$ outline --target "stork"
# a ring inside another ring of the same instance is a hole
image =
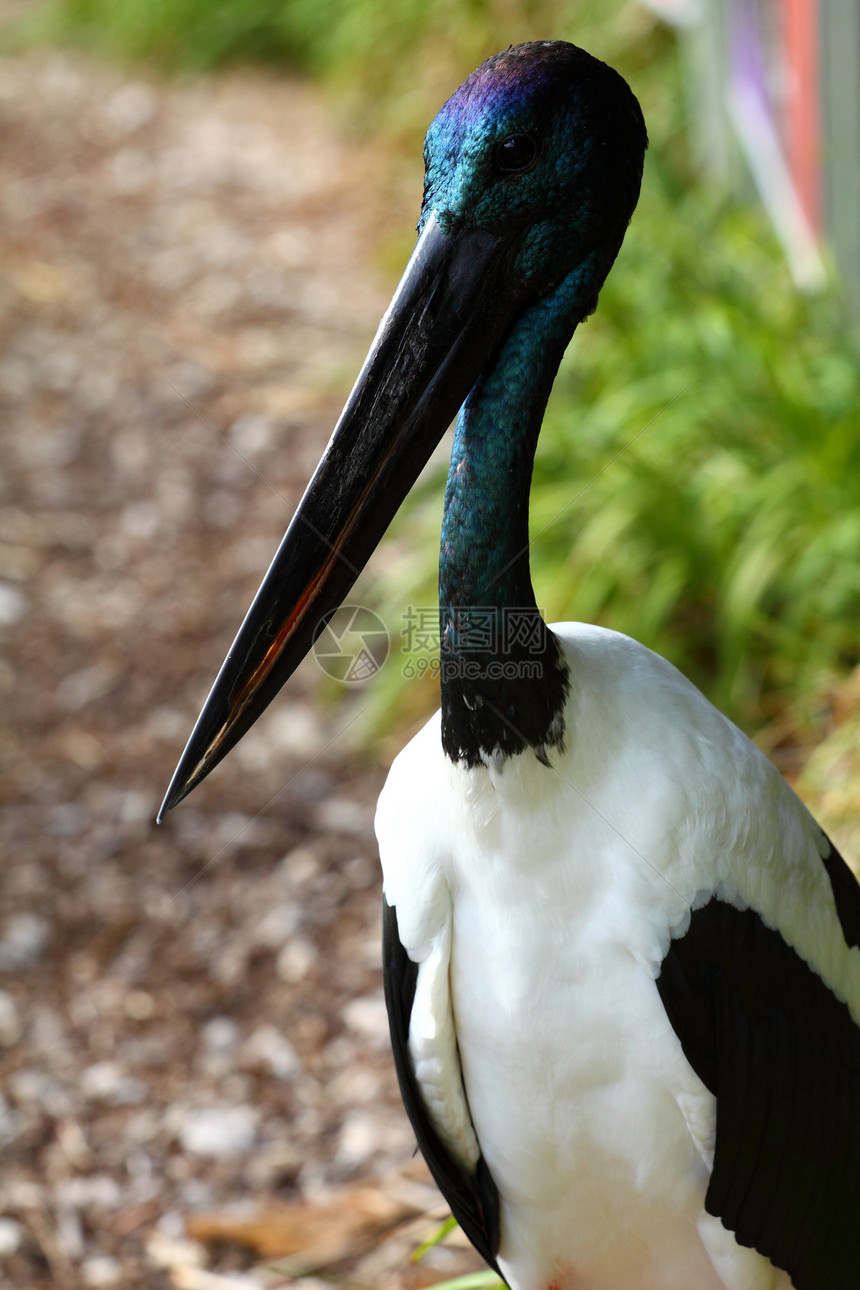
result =
[[[528,494],[538,431],[557,366],[576,326],[593,310],[638,198],[647,137],[638,101],[616,71],[563,41],[513,46],[482,64],[440,109],[425,139],[426,178],[417,244],[338,424],[197,722],[161,808],[168,811],[221,760],[280,689],[350,588],[457,410],[440,551],[441,710],[396,758],[380,799],[376,825],[384,875],[383,970],[395,1061],[405,1105],[430,1169],[471,1241],[514,1290],[844,1290],[860,1285],[860,886],[825,835],[766,758],[670,664],[627,637],[593,625],[543,623],[528,572]]]

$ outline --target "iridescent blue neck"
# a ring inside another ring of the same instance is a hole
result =
[[[442,686],[442,741],[447,756],[476,766],[494,754],[513,755],[531,747],[545,761],[549,749],[563,745],[568,675],[558,644],[539,616],[531,581],[528,550],[528,504],[535,448],[548,396],[563,353],[578,322],[590,311],[596,298],[595,266],[590,260],[568,276],[554,293],[537,301],[522,315],[502,346],[493,367],[473,388],[458,418],[446,490],[439,570]]]

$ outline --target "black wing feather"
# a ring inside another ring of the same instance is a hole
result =
[[[719,1217],[743,1245],[754,1247],[790,1274],[796,1290],[840,1290],[860,1285],[860,1224],[857,1220],[860,1180],[860,1032],[848,1009],[776,931],[768,927],[753,909],[740,910],[716,898],[692,913],[689,930],[671,944],[656,985],[688,1060],[717,1100],[715,1160],[705,1205],[709,1213]],[[855,896],[833,863],[830,872],[845,938],[851,935]]]
[[[419,967],[409,958],[400,940],[396,911],[383,897],[383,967],[384,987],[394,1059],[403,1103],[416,1135],[418,1145],[433,1176],[458,1222],[474,1246],[491,1267],[501,1276],[496,1260],[499,1247],[500,1208],[497,1188],[483,1157],[479,1158],[474,1174],[468,1172],[453,1158],[439,1138],[429,1120],[413,1070],[408,1047],[409,1026]]]
[[[860,945],[860,886],[853,872],[829,839],[825,837],[826,850],[822,860],[829,877],[839,919],[847,945],[852,948]]]

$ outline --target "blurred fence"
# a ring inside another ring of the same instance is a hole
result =
[[[703,167],[731,186],[742,189],[752,178],[784,248],[796,283],[813,290],[824,280],[826,255],[832,254],[851,314],[860,319],[860,4],[855,0],[647,0],[651,8],[679,28],[687,66],[687,98],[693,148]]]

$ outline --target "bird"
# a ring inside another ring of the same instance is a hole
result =
[[[210,693],[168,789],[160,819],[226,755],[283,685],[346,596],[450,422],[457,418],[444,501],[439,563],[441,708],[395,759],[380,797],[376,825],[383,875],[383,976],[396,1072],[418,1144],[455,1217],[484,1259],[513,1290],[842,1290],[860,1285],[860,885],[831,842],[764,754],[665,659],[604,625],[544,623],[530,579],[528,520],[530,477],[546,401],[562,355],[578,325],[593,311],[638,200],[648,137],[638,100],[618,72],[574,45],[555,40],[516,45],[486,60],[455,90],[428,127],[418,241],[328,445]]]

